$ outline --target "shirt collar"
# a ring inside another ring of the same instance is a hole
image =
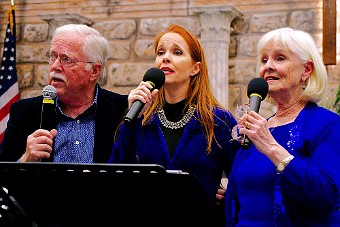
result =
[[[94,100],[92,104],[81,114],[79,115],[81,115],[86,112],[88,112],[89,109],[91,109],[95,110],[97,106],[98,94],[99,90],[99,86],[100,85],[96,84],[95,93]],[[59,116],[61,114],[65,116],[66,116],[61,109],[61,106],[60,108],[58,97],[56,97],[56,108],[58,112]]]

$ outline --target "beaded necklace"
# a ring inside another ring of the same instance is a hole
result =
[[[169,121],[166,117],[163,109],[159,110],[157,113],[161,123],[164,127],[172,129],[176,129],[184,127],[189,121],[194,114],[195,108],[194,106],[190,106],[188,110],[181,120],[180,120],[176,122]]]

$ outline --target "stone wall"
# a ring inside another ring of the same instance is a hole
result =
[[[48,51],[51,32],[58,26],[69,23],[82,23],[93,27],[100,31],[110,42],[112,51],[106,69],[106,78],[100,82],[103,87],[113,91],[126,94],[139,83],[147,69],[153,66],[154,57],[153,50],[153,39],[156,34],[170,24],[175,23],[182,25],[197,35],[202,42],[206,52],[209,70],[213,89],[218,99],[233,112],[237,103],[244,103],[248,101],[246,91],[248,82],[255,76],[256,55],[256,44],[261,35],[268,31],[276,28],[288,26],[311,33],[322,51],[322,0],[247,0],[211,1],[195,0],[191,1],[177,0],[166,1],[146,0],[109,0],[101,1],[79,0],[75,1],[69,0],[60,1],[52,0],[34,0],[26,1],[15,1],[17,26],[17,69],[21,99],[41,94],[42,89],[47,83],[47,75],[48,65],[45,61],[45,56]],[[330,109],[334,101],[340,78],[340,68],[339,63],[328,66],[330,88],[324,106]],[[1,1],[0,5],[1,31],[0,40],[2,47],[7,23],[6,12],[9,8],[9,2]],[[264,101],[261,107],[261,113],[266,116],[272,114],[276,109],[268,103]],[[340,55],[340,43],[337,39],[337,56]]]

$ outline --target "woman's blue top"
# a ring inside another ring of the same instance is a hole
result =
[[[237,123],[235,119],[229,111],[218,108],[214,108],[214,116],[215,126],[214,131],[217,143],[214,140],[211,153],[207,154],[207,144],[205,132],[199,120],[197,120],[197,112],[186,125],[182,136],[172,157],[170,156],[163,133],[161,129],[161,124],[156,113],[152,122],[142,127],[140,119],[128,125],[124,123],[121,128],[117,139],[114,145],[113,151],[109,163],[129,163],[152,164],[158,164],[169,170],[181,170],[196,176],[207,196],[211,204],[215,206],[216,200],[216,194],[219,187],[223,171],[228,175],[230,173],[232,162],[238,147],[238,144],[230,142],[231,138],[231,130]]]
[[[249,226],[253,227],[294,226],[316,226],[320,227],[333,226],[340,226],[340,205],[339,201],[340,179],[340,116],[333,112],[309,102],[298,116],[294,122],[270,129],[277,142],[290,152],[295,157],[281,174],[277,173],[275,165],[264,155],[257,150],[253,145],[247,150],[240,149],[237,154],[228,183],[226,195],[226,206],[227,226]]]

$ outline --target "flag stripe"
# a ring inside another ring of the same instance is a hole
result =
[[[11,5],[7,13],[8,21],[4,43],[3,54],[2,53],[0,72],[0,141],[2,141],[9,117],[9,112],[11,104],[19,99],[19,92],[17,76],[16,71],[16,34],[15,13],[15,9],[13,5]]]
[[[16,96],[13,97],[5,103],[5,105],[1,107],[0,112],[0,121],[3,121],[3,118],[8,114],[10,109],[10,105],[16,101],[19,100],[19,94],[17,93],[13,93],[12,91],[12,94]],[[2,103],[1,104],[2,106]]]
[[[1,122],[0,120],[0,138],[2,141],[4,134],[5,130],[7,126],[7,122],[9,118],[9,112]]]
[[[18,84],[17,82],[6,91],[5,92],[2,96],[1,94],[0,105],[0,109],[5,108],[3,107],[9,103],[7,102],[10,102],[17,97],[19,92],[18,88]]]

